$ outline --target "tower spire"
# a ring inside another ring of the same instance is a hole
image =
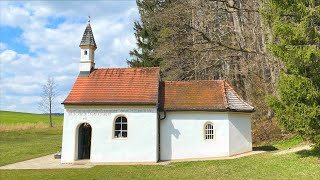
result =
[[[81,50],[80,67],[80,76],[88,76],[95,66],[94,57],[94,52],[97,48],[93,34],[90,23],[90,16],[88,16],[88,20],[87,25],[85,30],[81,41],[79,46]]]
[[[90,15],[88,18],[88,22],[82,38],[80,45],[80,47],[83,46],[91,46],[95,49],[97,48],[93,34],[90,23]]]

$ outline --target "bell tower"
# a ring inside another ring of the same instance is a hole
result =
[[[79,46],[81,50],[80,63],[80,68],[79,66],[80,72],[80,76],[88,76],[92,70],[95,66],[94,57],[94,53],[97,48],[94,38],[90,23],[90,16],[89,16],[86,28],[83,35],[81,42]]]

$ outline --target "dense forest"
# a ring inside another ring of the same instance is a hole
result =
[[[252,117],[253,121],[253,133],[254,143],[283,136],[290,132],[299,133],[309,139],[320,141],[320,97],[319,93],[320,81],[320,4],[320,0],[311,0],[307,1],[301,0],[220,0],[136,0],[141,18],[134,26],[138,48],[130,51],[131,59],[127,61],[131,67],[160,66],[163,80],[205,80],[226,79],[246,101],[255,106],[256,110]],[[299,113],[298,122],[293,121]],[[297,95],[297,89],[301,94]],[[303,113],[310,114],[304,116]],[[299,128],[296,123],[300,123]]]

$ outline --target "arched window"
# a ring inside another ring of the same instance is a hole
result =
[[[127,121],[126,117],[122,116],[118,117],[117,117],[115,121],[114,128],[114,138],[127,138]]]
[[[84,55],[87,55],[87,50],[85,50],[84,53]]]
[[[205,126],[205,130],[204,135],[206,140],[214,140],[215,138],[215,132],[214,125],[210,122],[208,123],[206,123]]]

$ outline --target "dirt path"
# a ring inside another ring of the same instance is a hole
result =
[[[48,169],[75,168],[90,168],[94,166],[95,165],[89,164],[78,165],[70,164],[62,164],[60,163],[60,159],[54,159],[53,157],[54,155],[52,154],[50,155],[44,156],[37,158],[31,159],[29,160],[16,163],[7,165],[0,167],[0,169]]]
[[[304,150],[310,150],[311,148],[311,146],[309,145],[303,145],[305,146],[301,146],[285,150],[280,151],[273,154],[274,155],[282,155],[290,153],[292,153]]]

